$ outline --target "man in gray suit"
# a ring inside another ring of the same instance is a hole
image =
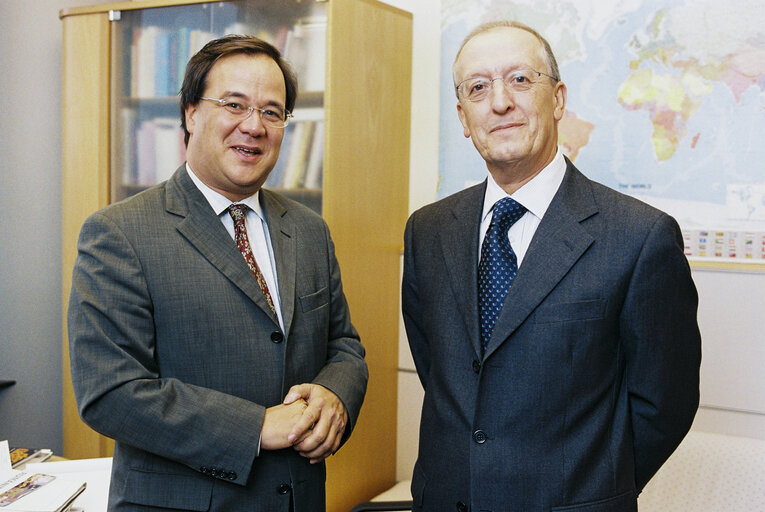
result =
[[[278,158],[286,123],[296,102],[297,80],[274,47],[254,37],[229,36],[209,43],[189,61],[181,95],[181,115],[187,143],[187,161],[168,181],[92,215],[83,226],[79,240],[68,317],[73,384],[81,417],[94,429],[116,440],[108,509],[120,511],[178,510],[213,511],[324,511],[325,460],[348,438],[359,414],[368,377],[363,348],[351,322],[330,234],[322,218],[299,204],[261,187]]]
[[[466,38],[453,66],[459,119],[489,168],[488,180],[415,212],[407,223],[402,297],[404,319],[414,361],[425,392],[420,431],[419,452],[412,483],[415,511],[538,511],[625,512],[637,510],[637,494],[682,440],[694,418],[699,396],[700,337],[696,321],[697,299],[677,222],[664,213],[585,178],[557,148],[557,125],[564,113],[567,93],[548,43],[531,28],[509,21],[481,26]]]

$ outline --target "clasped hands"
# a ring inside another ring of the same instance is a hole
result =
[[[314,384],[302,384],[291,387],[284,399],[283,403],[266,409],[261,435],[261,449],[275,450],[293,447],[302,456],[308,458],[312,464],[320,462],[335,452],[339,447],[348,419],[347,413],[342,402],[333,392],[322,386]]]

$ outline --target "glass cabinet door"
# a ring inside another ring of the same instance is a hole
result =
[[[254,35],[276,45],[298,75],[298,96],[293,118],[286,129],[279,159],[265,186],[297,199],[321,213],[324,151],[324,110],[323,105],[326,57],[326,3],[312,0],[243,0],[204,3],[111,12],[112,28],[111,201],[116,202],[167,179],[185,160],[185,146],[180,125],[180,91],[188,59],[210,40],[229,34]]]

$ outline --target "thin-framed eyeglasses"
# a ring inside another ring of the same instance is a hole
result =
[[[495,80],[501,80],[505,87],[508,91],[521,93],[529,91],[543,80],[542,76],[549,78],[557,83],[559,79],[548,74],[530,69],[520,69],[511,71],[503,77],[490,78],[486,77],[474,77],[466,79],[459,83],[455,88],[458,98],[463,98],[473,102],[477,102],[486,98],[493,87]]]
[[[271,106],[263,108],[253,106],[249,106],[233,99],[220,99],[205,97],[199,99],[215,102],[227,112],[231,116],[240,122],[246,120],[252,115],[253,111],[258,111],[262,122],[266,126],[274,128],[283,128],[287,126],[293,114],[275,106]]]

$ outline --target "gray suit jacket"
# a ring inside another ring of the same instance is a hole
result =
[[[678,226],[671,217],[645,204],[586,179],[569,161],[564,180],[537,230],[502,309],[485,354],[481,354],[477,300],[478,237],[485,182],[414,212],[406,229],[402,309],[412,353],[425,391],[418,458],[411,484],[416,510],[524,511],[626,512],[636,510],[636,495],[685,436],[698,407],[700,340],[696,319],[697,299]]]
[[[84,223],[78,244],[68,316],[72,376],[80,415],[92,428],[116,440],[109,504],[111,510],[286,511],[293,499],[295,512],[324,510],[324,464],[312,465],[292,449],[257,454],[265,408],[279,404],[292,385],[307,382],[321,384],[339,396],[349,412],[348,437],[359,414],[368,378],[363,348],[352,325],[329,232],[323,219],[303,206],[267,190],[260,191],[275,256],[285,330],[284,334],[236,245],[182,166],[168,181],[134,197],[96,212]]]

